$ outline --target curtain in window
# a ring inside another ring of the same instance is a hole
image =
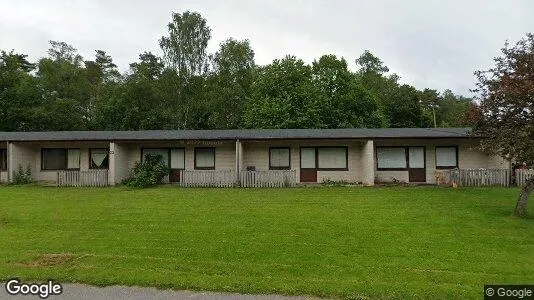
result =
[[[67,168],[70,169],[79,169],[80,167],[80,150],[78,149],[68,149],[68,153],[67,154],[68,158],[67,163]]]
[[[290,166],[290,152],[289,148],[274,148],[270,149],[270,167],[279,168],[289,168]]]
[[[96,168],[106,168],[108,167],[105,163],[109,153],[107,149],[91,149],[91,154],[92,166]]]
[[[301,148],[300,154],[301,156],[301,168],[316,168],[315,149],[316,148]]]
[[[198,168],[215,168],[215,149],[213,148],[198,148],[196,149],[195,150],[195,167]]]
[[[347,155],[346,148],[318,148],[318,168],[321,169],[327,168],[334,169],[342,169],[347,168]]]
[[[145,157],[147,154],[156,155],[160,155],[162,158],[162,162],[166,165],[168,165],[169,161],[169,150],[167,149],[143,149],[142,158],[144,162]]]
[[[171,148],[171,168],[174,169],[185,169],[185,153],[184,149],[177,148],[173,148],[172,150]]]
[[[377,168],[406,168],[407,166],[406,161],[406,157],[405,148],[387,148],[381,147],[377,149]]]
[[[457,165],[457,148],[455,147],[436,147],[436,166],[439,167],[456,167]]]

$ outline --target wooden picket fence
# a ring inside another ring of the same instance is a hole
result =
[[[509,186],[510,182],[510,171],[507,169],[455,169],[445,171],[445,181],[450,184],[456,178],[460,186]]]
[[[278,188],[283,187],[292,187],[296,185],[296,170],[268,170],[266,171],[244,171],[240,172],[240,181],[241,187],[274,187]]]
[[[516,172],[516,182],[519,187],[521,187],[525,185],[527,180],[533,177],[534,177],[534,169],[517,169]]]
[[[236,185],[237,177],[235,170],[180,170],[180,186],[185,187],[232,187]]]
[[[99,187],[108,186],[108,170],[98,170],[76,171],[72,171],[69,170],[65,171],[58,171],[57,176],[57,186],[62,186],[85,187]]]
[[[257,171],[241,171],[238,180],[237,173],[233,170],[180,170],[180,181],[179,185],[183,187],[269,187],[292,187],[296,185],[296,170],[279,170]]]

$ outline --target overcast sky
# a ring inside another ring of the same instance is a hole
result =
[[[0,49],[8,50],[12,49],[29,55],[32,60],[45,56],[49,40],[65,41],[75,46],[86,59],[93,58],[95,48],[107,51],[123,71],[145,51],[161,53],[157,40],[166,33],[166,24],[171,20],[171,12],[198,11],[204,16],[212,30],[212,38],[209,48],[210,53],[216,51],[220,42],[228,38],[249,39],[256,55],[256,63],[265,64],[291,53],[309,63],[323,54],[335,54],[346,58],[353,70],[355,60],[366,48],[382,59],[390,69],[401,77],[402,82],[412,84],[419,88],[450,89],[457,93],[469,95],[474,83],[473,71],[489,67],[506,40],[514,43],[528,32],[534,31],[534,1],[526,0],[435,1],[429,0],[396,1],[376,0],[359,1],[339,0],[276,0],[272,1],[162,0],[106,0],[0,0]]]

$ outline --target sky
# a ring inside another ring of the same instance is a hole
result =
[[[171,19],[171,12],[197,11],[206,19],[212,31],[212,38],[208,47],[210,53],[217,51],[220,43],[230,37],[249,40],[254,51],[256,63],[262,65],[289,54],[294,55],[309,63],[325,54],[343,56],[349,63],[351,69],[356,70],[355,59],[367,49],[384,61],[391,71],[399,75],[402,83],[410,84],[420,89],[429,88],[440,90],[450,89],[455,93],[470,96],[475,83],[474,71],[489,68],[506,41],[514,43],[534,30],[534,1],[528,0],[459,0],[440,1],[436,0],[369,0],[365,1],[347,0],[274,0],[268,1],[218,0],[62,0],[0,0],[0,49],[27,54],[32,61],[46,55],[49,40],[63,41],[73,45],[85,59],[93,59],[95,49],[107,51],[122,71],[127,70],[129,63],[137,61],[140,53],[147,51],[162,54],[157,41],[166,33],[166,25]]]

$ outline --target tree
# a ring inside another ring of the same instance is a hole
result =
[[[381,75],[389,72],[389,67],[385,66],[382,60],[372,54],[369,50],[365,50],[363,54],[355,61],[358,66],[360,66],[359,70],[363,73],[375,73]]]
[[[208,26],[206,21],[199,13],[186,11],[182,14],[178,13],[172,13],[172,20],[168,25],[168,35],[161,38],[159,42],[164,54],[165,61],[168,66],[175,69],[182,77],[187,78],[194,75],[200,75],[206,72],[208,65],[206,48],[211,37],[211,30]]]
[[[429,127],[432,122],[429,115],[425,115],[421,105],[419,92],[413,87],[405,84],[395,89],[394,90],[390,98],[384,103],[385,107],[385,112],[389,122],[390,127],[397,128],[422,127]]]
[[[37,129],[33,117],[33,109],[38,106],[41,92],[38,87],[37,80],[29,73],[34,70],[35,65],[29,62],[26,55],[16,53],[13,51],[8,52],[0,51],[0,131],[28,131]]]
[[[248,40],[238,41],[234,39],[230,38],[220,44],[220,49],[211,57],[212,71],[207,78],[206,87],[210,101],[209,105],[210,115],[210,127],[220,129],[242,128],[243,124],[243,116],[245,100],[251,91],[251,87],[255,74],[254,52],[251,47]]]
[[[344,58],[339,59],[334,55],[324,55],[312,63],[313,82],[321,91],[319,101],[319,117],[324,128],[344,128],[367,127],[381,127],[383,122],[379,110],[377,103],[355,78],[354,74],[349,71],[347,63]]]
[[[481,117],[472,133],[486,137],[481,144],[482,149],[502,156],[513,161],[526,163],[531,166],[534,164],[534,34],[530,33],[512,47],[507,42],[502,50],[502,56],[495,58],[495,66],[487,70],[474,72],[478,81],[476,91],[480,102]],[[534,188],[534,178],[530,178],[521,190],[514,212],[515,216],[523,217],[527,215],[527,201]]]
[[[312,80],[312,69],[301,60],[293,56],[287,56],[280,60],[275,60],[270,64],[262,68],[258,71],[258,75],[252,87],[251,95],[246,104],[245,113],[245,126],[249,128],[323,128],[319,115],[320,108],[319,101],[320,90],[314,84]]]
[[[91,102],[91,84],[88,78],[86,71],[82,66],[83,58],[79,55],[74,47],[63,42],[50,41],[51,47],[48,51],[49,56],[39,60],[38,67],[36,75],[41,89],[41,97],[39,105],[35,108],[34,116],[38,123],[38,130],[80,130],[90,128],[90,124],[93,116],[93,112]]]

